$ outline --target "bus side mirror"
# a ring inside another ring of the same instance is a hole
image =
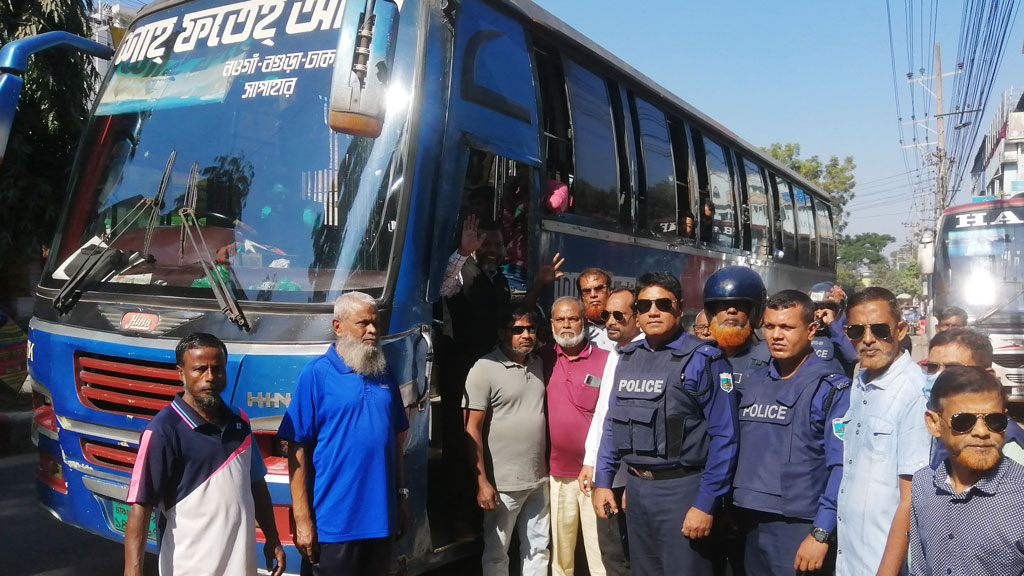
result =
[[[0,166],[2,164],[11,131],[19,97],[23,82],[22,78],[13,74],[4,73],[0,75]]]
[[[934,271],[935,235],[934,231],[926,230],[922,234],[918,251],[918,269],[921,274],[932,274]]]
[[[399,10],[393,0],[365,0],[363,7],[357,2],[349,2],[345,4],[344,26],[339,37],[332,77],[328,121],[330,128],[334,131],[350,135],[374,138],[380,135],[385,117],[389,83],[392,70],[399,23]],[[351,22],[357,26],[346,25]]]

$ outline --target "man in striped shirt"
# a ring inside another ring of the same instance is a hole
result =
[[[224,403],[220,396],[226,386],[226,346],[211,334],[195,333],[181,339],[176,348],[177,368],[185,389],[169,405],[156,414],[143,433],[126,501],[131,505],[125,531],[125,576],[141,576],[150,515],[157,506],[163,515],[158,545],[160,576],[203,574],[216,574],[220,576],[256,576],[257,564],[253,551],[256,546],[255,519],[266,537],[264,555],[273,576],[280,576],[285,570],[285,559],[274,521],[270,497],[264,478],[266,470],[252,437],[248,419],[243,412]]]

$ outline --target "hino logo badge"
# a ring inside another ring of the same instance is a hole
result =
[[[156,329],[159,322],[159,316],[151,313],[129,312],[123,315],[120,322],[120,326],[122,330],[143,332],[150,332]]]

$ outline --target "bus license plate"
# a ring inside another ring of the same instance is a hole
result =
[[[130,509],[130,505],[119,501],[111,501],[112,511],[112,523],[115,530],[121,533],[125,533],[128,515]],[[155,511],[150,517],[149,528],[147,538],[155,542],[157,539],[157,533],[156,516]]]

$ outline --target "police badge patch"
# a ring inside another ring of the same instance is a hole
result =
[[[729,393],[734,389],[733,381],[733,377],[732,373],[725,372],[727,373],[720,373],[720,386],[723,391]]]
[[[836,418],[832,420],[832,425],[833,433],[838,439],[843,440],[845,432],[845,424],[841,418]]]

